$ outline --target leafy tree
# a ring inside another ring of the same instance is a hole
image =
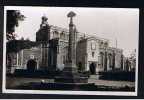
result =
[[[21,14],[19,10],[7,10],[7,19],[6,28],[6,32],[7,40],[14,40],[16,36],[16,34],[14,34],[15,30],[16,29],[14,28],[19,26],[19,21],[23,21],[25,18],[25,16]]]
[[[26,38],[26,41],[30,41],[30,39],[28,38]]]
[[[24,40],[24,36],[23,38],[22,36],[20,40]]]

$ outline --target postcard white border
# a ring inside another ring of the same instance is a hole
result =
[[[31,6],[5,6],[4,9],[4,30],[3,45],[3,72],[2,87],[2,92],[5,93],[10,93],[25,94],[56,94],[71,95],[104,95],[119,96],[137,96],[138,80],[138,54],[139,50],[138,52],[139,48],[139,32],[138,34],[138,38],[136,52],[136,71],[135,78],[136,76],[135,81],[136,79],[135,84],[135,92],[125,92],[109,91],[70,91],[54,90],[18,90],[10,89],[6,89],[6,65],[5,67],[6,63],[6,10],[20,10],[21,7],[33,7]],[[131,9],[136,9],[140,10],[137,8],[130,8]],[[46,7],[42,7],[36,6],[40,8],[44,8]],[[118,9],[122,9],[120,8],[115,8]],[[126,9],[130,9],[128,8],[126,8]],[[67,7],[70,8],[72,7]],[[57,8],[59,8],[58,6]]]

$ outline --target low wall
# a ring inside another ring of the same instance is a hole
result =
[[[111,71],[107,72],[101,72],[99,73],[100,75],[99,79],[108,80],[119,80],[126,81],[130,81],[134,82],[135,80],[135,72],[131,72],[121,71]]]

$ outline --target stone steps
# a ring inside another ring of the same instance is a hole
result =
[[[90,77],[88,78],[93,79],[99,79],[100,75],[90,75]]]

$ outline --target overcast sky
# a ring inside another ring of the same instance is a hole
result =
[[[67,15],[70,11],[74,11],[76,13],[76,17],[74,19],[74,23],[76,26],[78,31],[83,33],[90,34],[94,34],[99,37],[109,39],[110,41],[110,46],[115,47],[116,47],[116,38],[117,40],[117,47],[122,49],[124,50],[124,54],[125,56],[129,56],[132,51],[138,47],[138,43],[139,25],[139,9],[117,8],[70,8],[60,7],[62,8],[54,7],[8,7],[5,9],[15,9],[20,10],[21,13],[26,16],[26,19],[22,22],[20,22],[19,27],[17,27],[15,32],[18,36],[18,38],[25,37],[23,38],[28,38],[31,40],[35,41],[36,32],[37,32],[40,26],[41,21],[41,17],[44,15],[48,17],[48,23],[52,25],[54,25],[65,28],[68,28],[69,18],[68,20]]]

